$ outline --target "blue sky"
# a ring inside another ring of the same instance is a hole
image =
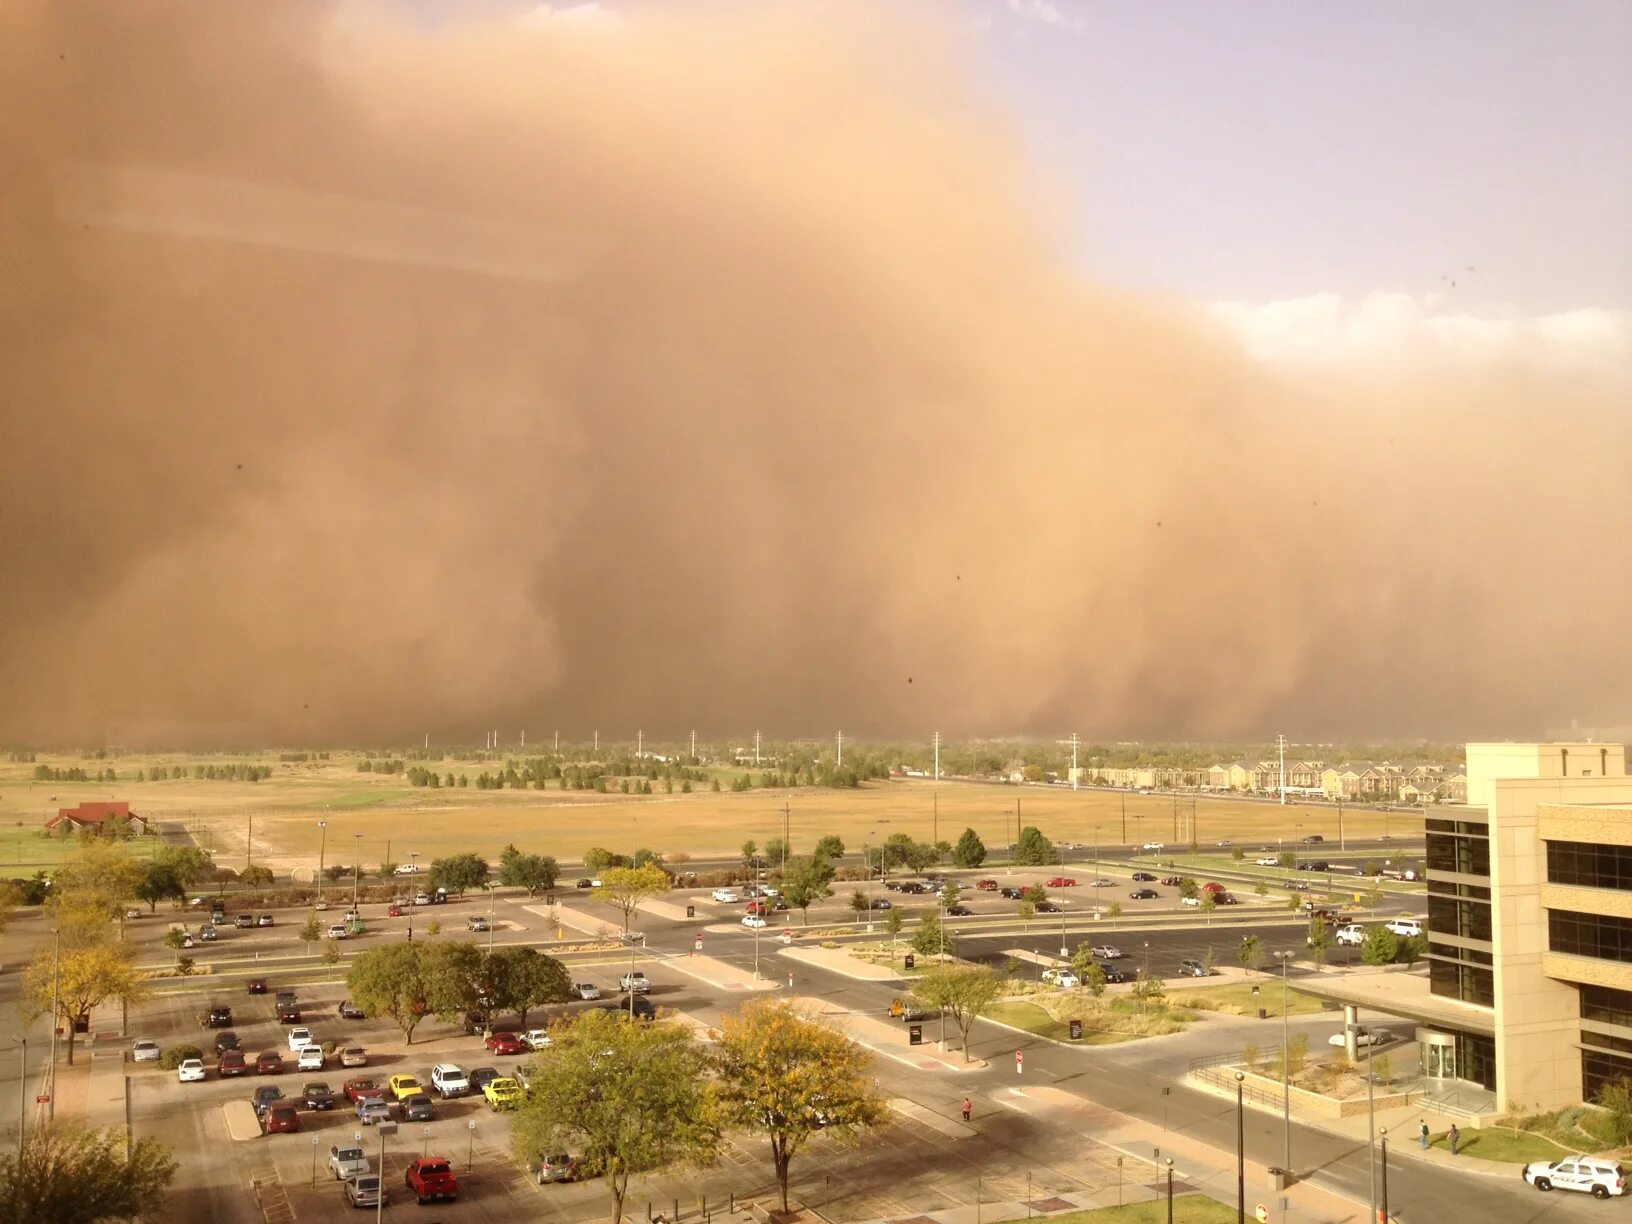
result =
[[[1350,298],[1376,291],[1442,294],[1445,307],[1485,314],[1534,314],[1587,306],[1632,307],[1632,4],[1624,1],[1343,3],[1303,0],[1208,3],[1167,0],[962,0],[979,30],[975,50],[1019,120],[1043,170],[1074,188],[1083,266],[1119,284],[1196,298],[1265,301],[1332,291]]]

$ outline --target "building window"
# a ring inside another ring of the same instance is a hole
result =
[[[1427,950],[1429,956],[1466,963],[1490,966],[1494,965],[1492,952],[1436,941],[1430,938]]]
[[[1487,838],[1456,834],[1452,835],[1429,833],[1426,840],[1427,867],[1431,870],[1489,877],[1489,846]]]
[[[1549,944],[1552,951],[1606,960],[1632,963],[1632,920],[1603,915],[1589,914],[1563,910],[1548,910]]]
[[[1624,1027],[1632,1028],[1632,992],[1602,986],[1582,984],[1578,986],[1581,1018]]]
[[[1491,969],[1468,965],[1445,959],[1430,957],[1429,964],[1430,990],[1434,995],[1486,1006],[1494,1006],[1493,973]]]
[[[1446,896],[1470,898],[1487,902],[1491,900],[1491,889],[1487,886],[1478,885],[1439,879],[1430,879],[1426,887],[1428,893]]]
[[[1588,843],[1547,841],[1548,882],[1577,886],[1632,890],[1632,847],[1626,847]]]
[[[1456,1044],[1459,1078],[1480,1084],[1486,1089],[1494,1092],[1497,1086],[1496,1071],[1495,1038],[1474,1034],[1456,1033]]]
[[[1603,1087],[1617,1080],[1632,1076],[1632,1057],[1620,1056],[1608,1051],[1582,1050],[1582,1100],[1594,1101]]]
[[[1428,898],[1428,918],[1430,932],[1486,941],[1492,938],[1491,909],[1489,903],[1431,895]]]

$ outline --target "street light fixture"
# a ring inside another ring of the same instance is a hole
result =
[[[1167,1224],[1174,1224],[1173,1189],[1174,1161],[1172,1157],[1167,1157],[1165,1161],[1167,1190]]]
[[[1388,1224],[1388,1212],[1387,1155],[1387,1127],[1383,1126],[1378,1129],[1381,1141],[1381,1193],[1378,1219],[1380,1224]]]
[[[1243,1094],[1244,1072],[1236,1071],[1235,1076],[1237,1087],[1237,1141],[1238,1183],[1238,1224],[1244,1224],[1245,1220],[1244,1128],[1244,1109]]]
[[[356,913],[358,906],[358,892],[361,870],[361,845],[362,833],[355,833],[355,839],[353,877],[354,881],[352,911]]]
[[[1292,1175],[1292,1154],[1290,1120],[1290,1071],[1288,1005],[1289,1001],[1288,967],[1295,954],[1293,951],[1278,951],[1273,954],[1281,961],[1283,981],[1283,1032],[1282,1047],[1284,1144],[1283,1165],[1286,1177],[1290,1179]]]
[[[320,831],[320,847],[319,870],[317,878],[317,900],[320,904],[323,899],[324,856],[326,847],[326,834],[327,820],[318,820]]]

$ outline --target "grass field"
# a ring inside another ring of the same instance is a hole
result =
[[[852,790],[806,789],[630,796],[577,792],[413,788],[401,777],[358,773],[353,753],[326,762],[280,763],[268,758],[125,757],[86,764],[113,767],[123,780],[150,766],[252,760],[272,765],[273,776],[257,783],[192,779],[76,783],[33,781],[33,765],[0,766],[0,825],[37,826],[58,807],[87,800],[126,799],[142,815],[184,822],[228,864],[242,856],[252,827],[254,859],[277,868],[315,861],[322,840],[330,863],[358,854],[370,864],[389,857],[404,862],[415,849],[423,862],[466,849],[494,856],[507,842],[572,861],[594,844],[628,852],[642,845],[668,854],[684,850],[696,857],[736,853],[744,840],[780,836],[784,802],[794,847],[808,848],[822,835],[835,832],[853,849],[900,832],[922,840],[954,840],[970,826],[994,849],[1010,842],[1019,822],[1037,825],[1049,838],[1105,848],[1173,837],[1176,803],[1169,797],[1104,791],[897,779]],[[1222,798],[1194,801],[1196,836],[1203,845],[1228,837],[1244,844],[1318,831],[1336,840],[1336,811]],[[1385,814],[1345,812],[1345,833],[1353,838],[1381,834]],[[1420,831],[1420,819],[1396,812],[1385,818],[1396,837]],[[482,766],[455,762],[440,768],[475,774]],[[40,757],[40,764],[80,765],[76,759]]]
[[[1267,980],[1258,984],[1259,995],[1252,994],[1254,983],[1242,983],[1218,986],[1173,989],[1167,996],[1168,1003],[1174,1006],[1196,1008],[1243,1016],[1255,1016],[1261,1007],[1274,1016],[1280,1016],[1283,1005],[1283,987],[1279,981]],[[1294,989],[1286,989],[1285,994],[1286,1012],[1292,1015],[1318,1013],[1324,1009],[1321,999]]]
[[[1458,1148],[1458,1156],[1498,1162],[1520,1164],[1544,1160],[1553,1161],[1572,1154],[1572,1149],[1566,1148],[1540,1135],[1498,1128],[1470,1129],[1461,1132]],[[1449,1152],[1450,1148],[1447,1131],[1430,1135],[1430,1146]]]
[[[30,874],[35,870],[53,867],[77,848],[77,841],[40,836],[41,822],[37,820],[18,825],[14,820],[0,826],[0,875],[11,876]],[[160,843],[158,838],[136,838],[128,843],[136,857],[149,856]]]

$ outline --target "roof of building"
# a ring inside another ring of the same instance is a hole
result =
[[[129,801],[84,802],[72,808],[60,808],[56,816],[46,823],[50,826],[66,820],[80,825],[101,824],[110,819],[138,820],[146,824],[146,819],[130,811]]]

